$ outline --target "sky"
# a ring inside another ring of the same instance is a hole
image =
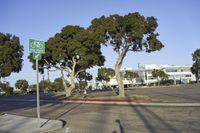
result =
[[[138,12],[146,17],[153,16],[158,19],[158,24],[157,32],[160,34],[159,39],[165,46],[160,52],[148,53],[143,52],[137,53],[129,52],[125,58],[122,67],[126,67],[137,68],[138,64],[157,64],[180,65],[192,64],[192,58],[191,54],[198,48],[200,48],[200,0],[165,0],[167,1],[159,0],[0,0],[0,32],[7,33],[18,36],[20,39],[20,43],[24,46],[23,67],[19,73],[13,73],[8,77],[6,79],[13,87],[17,79],[24,79],[28,80],[30,85],[36,83],[36,71],[32,70],[32,65],[27,58],[29,54],[28,43],[28,39],[34,39],[46,41],[60,31],[65,25],[78,25],[86,28],[89,26],[92,19],[99,17],[103,15],[108,16],[114,14],[125,15],[134,12]],[[105,67],[109,67],[114,68],[115,63],[117,56],[112,49],[113,48],[102,46],[102,52],[106,58]],[[51,80],[60,76],[60,72],[49,73]],[[93,74],[97,73],[97,67],[87,71]],[[43,78],[47,79],[46,73],[45,73]],[[42,79],[42,75],[40,75],[40,80]]]

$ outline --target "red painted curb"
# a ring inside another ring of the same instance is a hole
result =
[[[91,101],[94,102],[143,102],[141,103],[146,102],[153,102],[150,100],[114,100],[100,99],[67,99],[63,100],[66,101],[74,102],[72,101],[77,102],[77,101],[82,102]]]

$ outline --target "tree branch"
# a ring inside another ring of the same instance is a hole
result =
[[[59,70],[62,69],[54,65],[51,65],[46,59],[42,59],[46,62],[47,65],[54,67]]]
[[[86,70],[78,70],[80,71],[76,72],[75,77],[81,72],[84,72]]]

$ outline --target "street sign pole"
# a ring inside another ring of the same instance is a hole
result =
[[[37,112],[38,124],[39,129],[40,127],[40,108],[39,95],[39,81],[38,68],[38,59],[36,59],[36,76],[37,80],[36,78],[37,82]]]
[[[33,59],[37,60],[36,61],[36,72],[37,88],[37,112],[38,124],[38,128],[40,128],[40,103],[39,99],[40,101],[39,96],[39,82],[38,67],[38,60],[41,60],[42,59],[42,55],[41,54],[45,53],[45,42],[43,41],[31,39],[29,39],[29,51],[33,53]]]

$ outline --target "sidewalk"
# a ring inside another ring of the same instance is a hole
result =
[[[40,119],[41,126],[39,129],[38,124],[37,118],[34,118],[21,116],[6,114],[0,116],[0,133],[43,133],[51,131],[62,128],[63,126],[63,122],[59,120],[52,120],[44,119]]]

